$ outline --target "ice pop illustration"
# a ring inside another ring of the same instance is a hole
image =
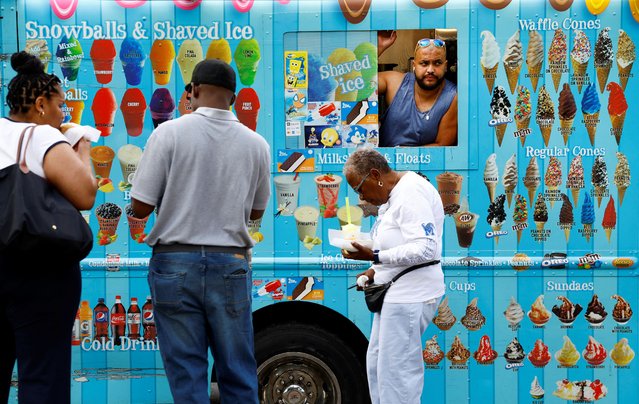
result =
[[[592,226],[594,222],[595,218],[594,205],[590,196],[587,192],[585,198],[581,211],[581,222],[583,226],[583,233],[585,238],[588,243],[592,234]]]
[[[176,59],[179,67],[183,83],[186,85],[190,83],[193,71],[196,65],[203,60],[203,52],[202,47],[199,41],[195,39],[189,39],[184,41],[183,41],[178,50]]]
[[[478,298],[473,298],[466,308],[466,314],[462,317],[461,322],[468,330],[473,331],[479,330],[485,323],[486,320],[477,305]]]
[[[608,111],[612,126],[611,130],[615,138],[618,145],[619,145],[623,130],[626,114],[628,107],[624,93],[621,87],[616,82],[611,82],[607,84],[607,89],[610,93],[608,100]]]
[[[575,365],[578,361],[580,359],[580,355],[575,346],[572,342],[568,336],[563,336],[564,343],[561,349],[555,353],[555,358],[561,366],[567,367],[571,367]]]
[[[533,303],[530,310],[527,314],[529,318],[534,324],[539,326],[544,324],[548,322],[551,316],[551,312],[547,310],[543,303],[544,295],[539,295]]]
[[[130,88],[125,91],[120,105],[128,135],[131,136],[138,136],[142,134],[144,123],[144,119],[147,106],[144,96],[141,90],[137,88]]]
[[[573,70],[573,78],[577,86],[578,92],[581,93],[582,85],[587,84],[586,79],[586,71],[591,55],[591,45],[589,40],[582,30],[576,29],[574,31],[574,37],[573,48],[571,52],[571,62]]]
[[[374,93],[377,88],[377,75],[378,71],[377,52],[377,47],[369,42],[361,42],[353,51],[358,61],[369,60],[368,64],[361,63],[364,67],[360,70],[361,76],[364,82],[364,87],[358,90],[357,100],[364,100],[369,98]]]
[[[554,104],[544,85],[541,86],[538,97],[538,101],[536,113],[536,121],[539,126],[544,142],[545,146],[548,146],[553,124],[555,119]]]
[[[506,46],[503,59],[503,63],[506,73],[511,93],[512,94],[514,93],[517,86],[518,79],[523,62],[523,57],[522,44],[520,38],[520,31],[516,31],[508,40]]]
[[[116,50],[113,41],[110,39],[94,39],[90,52],[90,56],[93,62],[95,76],[99,84],[107,84],[111,82],[112,78],[114,62],[116,57]]]
[[[334,65],[338,65],[346,63],[351,63],[357,60],[356,55],[350,50],[346,48],[337,48],[331,53],[327,59],[328,63]],[[357,101],[358,91],[350,91],[344,92],[344,87],[338,85],[335,90],[334,101]],[[335,77],[334,78],[337,83],[350,81],[362,78],[361,72],[354,70]]]
[[[459,337],[460,336],[455,336],[454,340],[451,346],[451,348],[445,356],[455,365],[462,365],[466,363],[470,356],[470,351],[464,346]]]
[[[26,41],[25,51],[26,52],[39,58],[43,65],[45,73],[48,72],[48,65],[51,59],[52,55],[50,51],[46,40],[42,39],[30,39]]]
[[[616,225],[616,213],[615,209],[614,200],[611,196],[606,206],[603,220],[602,221],[602,226],[606,234],[607,239],[610,243],[611,233],[614,229]]]
[[[484,182],[488,192],[490,202],[493,202],[496,188],[499,178],[498,170],[496,162],[496,154],[492,153],[486,161],[484,172]]]
[[[543,40],[538,31],[534,30],[529,30],[529,38],[528,47],[526,55],[526,61],[528,72],[533,90],[535,93],[543,64],[544,55]]]
[[[583,350],[582,355],[584,359],[589,364],[593,366],[597,366],[603,363],[607,357],[607,353],[605,347],[591,336],[588,336],[589,340],[587,345],[585,349]]]
[[[583,309],[579,304],[573,304],[567,297],[563,296],[558,296],[557,298],[561,303],[561,305],[553,305],[552,311],[562,323],[568,325],[572,324],[577,317]]]
[[[165,88],[157,88],[153,94],[150,103],[150,107],[153,124],[156,129],[159,124],[169,120],[173,119],[174,115],[175,105],[174,101],[169,90]]]
[[[607,82],[610,70],[612,66],[614,56],[611,37],[610,39],[610,27],[606,27],[600,31],[595,43],[594,56],[594,61],[600,92],[603,92]]]
[[[452,312],[448,304],[448,298],[446,295],[439,305],[436,317],[433,319],[433,323],[440,329],[445,331],[450,329],[455,324],[456,318]]]
[[[586,319],[589,323],[594,325],[602,323],[608,314],[605,310],[603,305],[598,298],[597,294],[594,294],[586,309],[585,316]]]
[[[537,376],[536,375],[531,383],[531,387],[529,392],[531,396],[534,400],[538,400],[543,398],[545,394],[544,390],[539,383]]]
[[[499,146],[501,146],[511,112],[511,104],[504,88],[498,85],[494,89],[492,99],[490,105],[490,112],[493,120],[497,121],[497,125],[494,125],[498,143]]]
[[[593,165],[592,170],[591,181],[594,188],[594,195],[597,199],[598,207],[601,205],[601,201],[604,195],[608,194],[608,187],[609,183],[608,179],[607,166],[602,156],[597,156]]]
[[[482,55],[480,60],[484,78],[488,88],[489,93],[493,93],[493,87],[497,74],[498,65],[500,57],[500,48],[493,34],[489,31],[481,31],[482,43]]]
[[[569,240],[570,234],[574,221],[573,206],[569,199],[567,195],[562,193],[562,204],[559,218],[560,226],[564,232],[567,243]]]
[[[627,158],[623,153],[618,152],[616,153],[618,161],[615,169],[614,176],[614,182],[617,188],[618,192],[618,197],[620,206],[622,205],[625,194],[627,189],[630,185],[631,179],[630,169],[629,164]]]
[[[564,140],[564,144],[567,145],[568,139],[572,132],[573,122],[577,111],[574,97],[568,84],[564,83],[563,87],[560,93],[559,98],[558,114],[560,122],[560,131]]]
[[[121,61],[125,75],[126,81],[128,85],[136,86],[140,84],[142,79],[142,73],[146,58],[146,54],[140,42],[130,37],[126,37],[123,41],[120,48],[120,53],[119,57]]]
[[[630,305],[627,300],[620,296],[616,294],[610,298],[618,300],[614,307],[612,315],[613,318],[617,323],[622,325],[628,322],[632,316],[633,312]]]
[[[252,130],[255,131],[257,127],[258,115],[260,107],[260,102],[257,93],[251,88],[242,88],[238,94],[234,105],[236,114],[240,122]]]
[[[623,30],[619,28],[619,36],[617,48],[617,55],[616,60],[617,60],[619,83],[623,90],[625,91],[628,80],[636,57],[635,44],[627,33]]]
[[[572,159],[570,166],[566,185],[568,189],[571,189],[574,205],[578,207],[578,202],[580,190],[584,187],[584,171],[582,162],[582,158],[579,154]]]
[[[84,58],[84,53],[79,41],[74,36],[68,37],[66,35],[62,37],[56,51],[56,59],[61,68],[62,74],[67,80],[72,81],[76,80],[78,75],[82,59]]]
[[[526,356],[525,352],[522,346],[518,340],[515,336],[507,346],[504,355],[506,362],[511,363],[522,363]]]
[[[517,226],[516,230],[517,234],[517,243],[519,243],[521,238],[522,233],[525,228],[524,224],[527,224],[528,214],[527,209],[528,205],[526,199],[522,195],[517,194],[515,198],[515,206],[513,215],[513,219]]]
[[[627,366],[634,359],[635,355],[634,351],[629,346],[627,338],[622,338],[616,343],[610,353],[610,356],[614,363],[620,366]]]
[[[506,218],[506,215],[504,207],[505,199],[505,194],[499,194],[493,203],[492,201],[489,206],[488,211],[487,221],[491,227],[493,232],[497,232],[501,230]],[[495,242],[497,245],[499,240],[499,235],[494,236]]]
[[[112,133],[117,105],[113,91],[109,88],[103,87],[96,92],[91,108],[94,116],[95,128],[101,131],[101,136],[108,136]]]
[[[251,86],[254,82],[259,62],[261,58],[261,54],[259,44],[256,39],[243,39],[237,46],[234,54],[234,58],[238,71],[241,83],[246,86]]]
[[[480,340],[478,349],[474,352],[473,356],[477,363],[485,365],[493,363],[496,358],[498,357],[498,353],[491,347],[490,339],[488,335],[483,335]]]
[[[555,91],[559,91],[559,87],[563,73],[566,68],[567,48],[566,35],[561,29],[557,29],[554,34],[548,55],[548,62],[550,71],[555,89]]]
[[[527,166],[525,175],[523,179],[524,184],[528,191],[529,200],[534,202],[534,197],[537,189],[540,185],[541,179],[536,157],[534,155],[530,160],[528,166]]]
[[[537,339],[534,346],[533,350],[528,354],[528,358],[531,363],[536,367],[544,367],[550,362],[551,358],[548,347],[541,339]]]
[[[67,99],[66,101],[65,99],[66,109],[65,113],[68,113],[70,117],[69,121],[77,124],[81,124],[81,120],[84,108],[85,108],[85,102],[82,100],[75,100]]]
[[[516,156],[517,155],[513,154],[506,163],[504,171],[503,182],[508,203],[508,207],[510,207],[515,188],[517,184],[518,180],[518,172],[516,160]]]
[[[539,232],[543,231],[545,225],[548,220],[548,214],[544,196],[540,193],[537,197],[535,204],[534,212],[533,217],[536,227]]]
[[[525,143],[526,137],[529,133],[524,133],[525,129],[529,129],[532,108],[530,96],[530,91],[524,86],[519,85],[517,90],[517,94],[514,117],[520,137],[520,141],[523,147]]]
[[[524,312],[521,306],[514,297],[511,297],[510,302],[508,306],[504,312],[504,315],[510,326],[513,327],[517,326],[523,319],[524,315]]]
[[[206,59],[218,59],[223,61],[227,63],[227,64],[231,64],[232,60],[232,54],[230,46],[228,41],[224,37],[216,40],[211,41],[207,50]]]
[[[171,76],[175,55],[175,51],[173,41],[166,39],[156,39],[152,45],[149,57],[151,62],[155,83],[159,85],[165,85],[169,83]]]
[[[584,124],[588,133],[591,145],[593,147],[596,133],[596,129],[599,122],[599,115],[601,107],[598,94],[597,94],[594,83],[589,85],[588,85],[584,93],[581,104],[584,121]]]
[[[554,205],[555,198],[554,196],[557,192],[558,187],[561,185],[562,181],[561,162],[557,157],[554,156],[550,158],[548,166],[546,170],[544,182],[546,186],[546,191],[549,196],[550,203],[551,209]]]
[[[427,340],[425,344],[425,348],[423,351],[423,359],[425,364],[430,365],[437,365],[443,359],[445,355],[437,341],[437,335],[433,335],[431,339]]]

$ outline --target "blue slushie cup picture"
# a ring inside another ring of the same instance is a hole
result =
[[[121,45],[120,52],[120,57],[125,75],[126,80],[128,85],[139,85],[141,81],[142,73],[146,57],[146,55],[141,45],[137,40],[130,38],[125,38]]]

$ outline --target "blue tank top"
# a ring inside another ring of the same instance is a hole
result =
[[[419,111],[415,104],[414,93],[415,78],[413,73],[406,73],[398,90],[388,109],[381,118],[382,122],[380,129],[380,146],[384,147],[405,146],[420,146],[434,142],[436,138],[440,121],[449,108],[456,94],[456,87],[452,82],[445,80],[444,88],[430,111],[426,112]]]

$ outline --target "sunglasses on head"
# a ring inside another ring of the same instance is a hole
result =
[[[420,39],[417,43],[416,49],[429,46],[432,45],[439,48],[447,46],[443,40],[439,39],[435,39],[423,38],[425,39]]]

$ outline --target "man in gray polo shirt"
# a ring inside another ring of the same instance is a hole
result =
[[[270,196],[270,175],[271,161],[269,145],[261,136],[241,124],[229,109],[235,99],[236,80],[235,73],[229,65],[219,60],[204,60],[194,68],[191,83],[186,86],[190,94],[193,113],[161,124],[150,136],[135,176],[131,193],[133,210],[137,218],[147,217],[157,206],[157,217],[146,241],[153,249],[148,278],[155,311],[160,349],[174,401],[178,403],[208,403],[208,347],[214,356],[222,403],[257,403],[257,380],[254,354],[251,300],[251,275],[246,254],[253,244],[247,228],[247,221],[262,218]]]

